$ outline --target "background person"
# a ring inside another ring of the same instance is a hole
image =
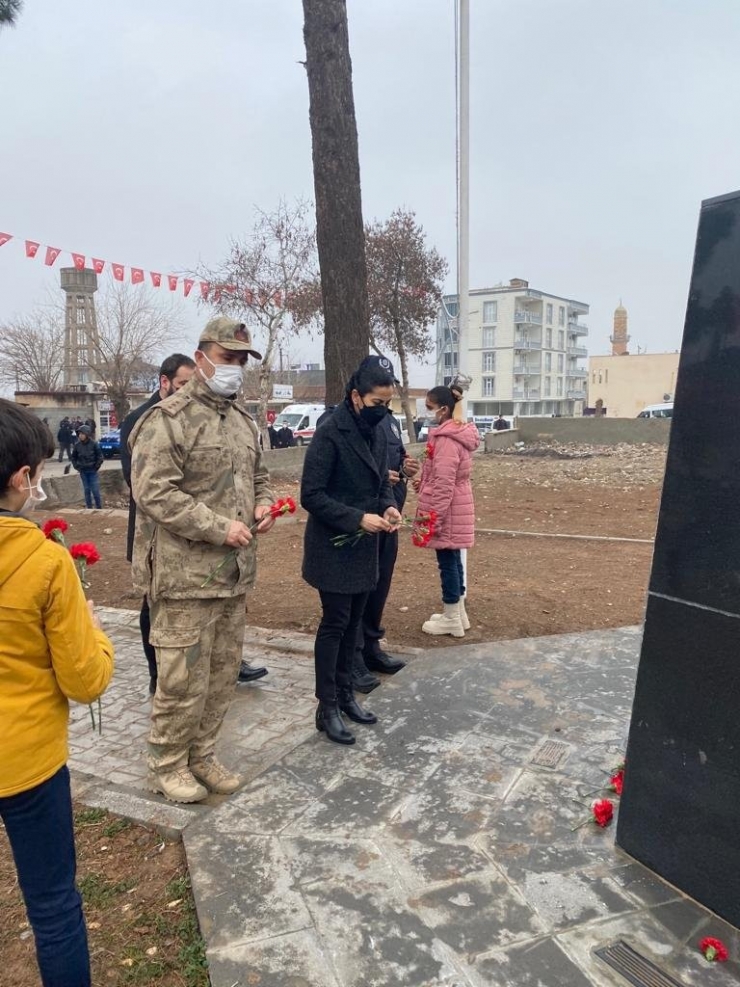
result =
[[[257,426],[237,397],[249,355],[259,360],[246,325],[222,316],[209,321],[200,337],[194,376],[172,397],[153,406],[139,421],[130,435],[132,491],[138,507],[133,560],[134,586],[148,598],[151,612],[150,640],[157,652],[158,682],[152,705],[149,749],[150,787],[176,802],[198,802],[211,791],[230,795],[242,781],[215,758],[215,747],[233,692],[241,660],[246,618],[246,593],[256,574],[256,550],[250,526],[260,520],[259,532],[271,528],[270,508],[274,499],[260,449]]]
[[[29,920],[34,933],[38,962],[44,987],[89,987],[91,981],[87,938],[80,896],[75,885],[76,862],[69,772],[67,768],[69,699],[88,704],[103,693],[113,673],[113,648],[94,615],[92,602],[86,601],[76,569],[67,549],[46,537],[23,513],[45,497],[41,483],[43,463],[55,445],[45,426],[19,405],[0,399],[0,683],[0,814],[8,835]]]
[[[89,425],[82,425],[78,432],[78,440],[72,451],[72,466],[79,472],[82,484],[86,507],[90,510],[94,506],[99,509],[102,507],[98,472],[103,463],[103,455],[98,442],[93,439],[91,430]]]
[[[138,421],[151,407],[175,393],[191,378],[195,370],[195,362],[186,355],[175,353],[164,360],[159,371],[159,387],[146,402],[130,412],[122,422],[120,430],[120,454],[123,477],[130,490],[131,486],[131,454],[128,448],[128,441],[132,430]],[[150,613],[146,595],[143,599],[140,615],[140,626],[143,648],[148,665],[150,679],[149,692],[152,696],[156,690],[157,677],[156,652],[149,639],[150,627]],[[136,515],[136,504],[132,494],[130,495],[126,555],[127,561],[132,562]]]
[[[465,589],[461,549],[473,547],[475,520],[473,493],[471,484],[472,454],[481,442],[475,424],[454,420],[454,407],[461,398],[446,387],[439,386],[426,393],[427,414],[436,424],[430,440],[432,453],[424,460],[419,487],[418,510],[420,516],[433,510],[437,515],[437,523],[428,547],[435,549],[441,579],[443,610],[442,614],[434,614],[422,626],[423,631],[431,635],[450,635],[461,638],[470,626],[465,609]]]
[[[59,448],[58,461],[62,463],[65,451],[69,460],[71,460],[71,454],[72,448],[75,438],[70,419],[65,416],[60,422],[57,434],[57,440]]]
[[[319,591],[323,613],[315,641],[316,696],[319,701],[315,727],[339,744],[353,744],[356,738],[344,725],[341,712],[357,723],[375,723],[377,717],[361,708],[353,696],[351,673],[359,626],[368,595],[378,582],[378,533],[390,531],[400,518],[388,480],[387,437],[380,425],[393,393],[393,377],[386,371],[375,367],[358,369],[347,386],[345,401],[317,428],[306,455],[301,485],[301,503],[309,515],[304,538],[303,579]],[[353,535],[360,529],[367,533],[354,544],[338,548],[331,541],[336,535]]]

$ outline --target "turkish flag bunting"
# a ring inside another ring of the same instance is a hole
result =
[[[222,294],[222,288],[218,287],[214,289],[213,301],[216,303],[220,302]]]
[[[158,272],[150,272],[150,276],[154,287],[159,288],[161,284],[161,279],[162,275]]]
[[[0,233],[0,246],[3,246],[13,238],[11,234],[5,233]]]
[[[124,279],[124,266],[119,264],[113,263],[112,267],[114,279],[122,282]]]
[[[29,258],[35,258],[39,248],[40,244],[26,239],[25,244],[26,256]]]
[[[204,282],[200,282],[200,288],[201,296],[203,300],[207,299],[209,292],[210,288],[209,284]]]
[[[253,305],[254,301],[254,294],[251,290],[247,289],[244,296],[246,301],[249,306]]]
[[[144,273],[143,269],[133,268],[131,270],[131,284],[141,284],[144,280]]]
[[[276,307],[281,308],[282,296],[280,291],[276,291],[273,296],[273,301]]]
[[[175,291],[177,288],[178,280],[178,276],[168,275],[168,282],[170,291]]]
[[[232,285],[226,285],[225,287],[225,291],[230,294],[233,294],[237,291],[236,286]]]
[[[184,296],[187,298],[194,284],[194,280],[185,278],[184,281]]]
[[[76,269],[80,270],[85,268],[85,256],[77,253],[72,253],[73,262]]]
[[[93,258],[93,268],[96,274],[102,274],[105,266],[105,261],[103,260]]]
[[[60,248],[51,247],[47,247],[46,251],[45,260],[45,265],[48,266],[53,266],[53,265],[61,252]]]

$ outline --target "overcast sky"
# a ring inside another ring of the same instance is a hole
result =
[[[591,304],[589,351],[606,353],[613,310],[621,298],[629,311],[631,340],[652,352],[676,349],[680,342],[700,200],[739,188],[740,6],[736,0],[558,0],[472,0],[472,121],[471,286],[480,287],[523,276],[534,287]],[[269,210],[281,197],[313,197],[301,0],[131,0],[117,4],[95,0],[27,0],[17,29],[0,31],[0,229],[19,238],[0,249],[0,321],[30,309],[58,279],[58,271],[24,258],[23,238],[118,262],[165,272],[216,261],[230,238],[250,229],[254,204]],[[399,204],[415,209],[433,244],[455,265],[453,0],[348,0],[365,217],[384,218]],[[194,335],[205,313],[190,299],[181,303]],[[321,344],[300,341],[292,352],[305,360],[321,353]],[[415,383],[425,384],[432,370],[417,371]]]

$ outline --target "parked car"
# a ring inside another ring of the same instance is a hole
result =
[[[275,420],[274,427],[278,432],[286,423],[294,435],[296,445],[300,446],[307,445],[311,440],[315,432],[318,419],[325,410],[325,406],[318,404],[295,404],[286,406]]]
[[[117,455],[120,455],[121,448],[120,437],[120,430],[116,429],[108,432],[101,436],[99,443],[104,458],[110,459]]]
[[[673,403],[668,403],[658,404],[647,406],[638,414],[637,418],[672,418],[673,412]]]

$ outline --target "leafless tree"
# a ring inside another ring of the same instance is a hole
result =
[[[6,25],[13,26],[16,24],[17,18],[23,7],[23,0],[0,0],[0,28]]]
[[[310,220],[310,204],[300,201],[290,205],[282,200],[273,212],[258,211],[252,232],[242,239],[232,241],[227,258],[215,267],[202,266],[195,275],[209,286],[207,304],[219,312],[249,321],[254,331],[255,347],[261,350],[263,358],[259,366],[258,389],[258,424],[264,435],[267,425],[267,411],[273,379],[273,367],[281,342],[309,324],[308,317],[300,325],[292,318],[291,299],[304,283],[313,283],[318,279],[315,232]]]
[[[352,84],[352,68],[350,59],[346,0],[303,0],[307,74],[308,80],[318,243],[325,324],[326,401],[333,404],[342,399],[347,379],[369,351],[369,317],[357,131]]]
[[[16,319],[0,327],[0,384],[19,390],[49,392],[59,388],[62,376],[62,360],[64,336],[63,315],[58,308],[40,308],[29,316]]]
[[[402,403],[406,418],[409,435],[413,435],[413,416],[409,399],[408,356],[425,357],[432,347],[430,327],[438,311],[444,278],[448,270],[447,263],[434,248],[427,246],[425,234],[413,211],[398,208],[386,222],[375,222],[367,226],[366,235],[372,342],[377,351],[397,353],[400,362]]]

